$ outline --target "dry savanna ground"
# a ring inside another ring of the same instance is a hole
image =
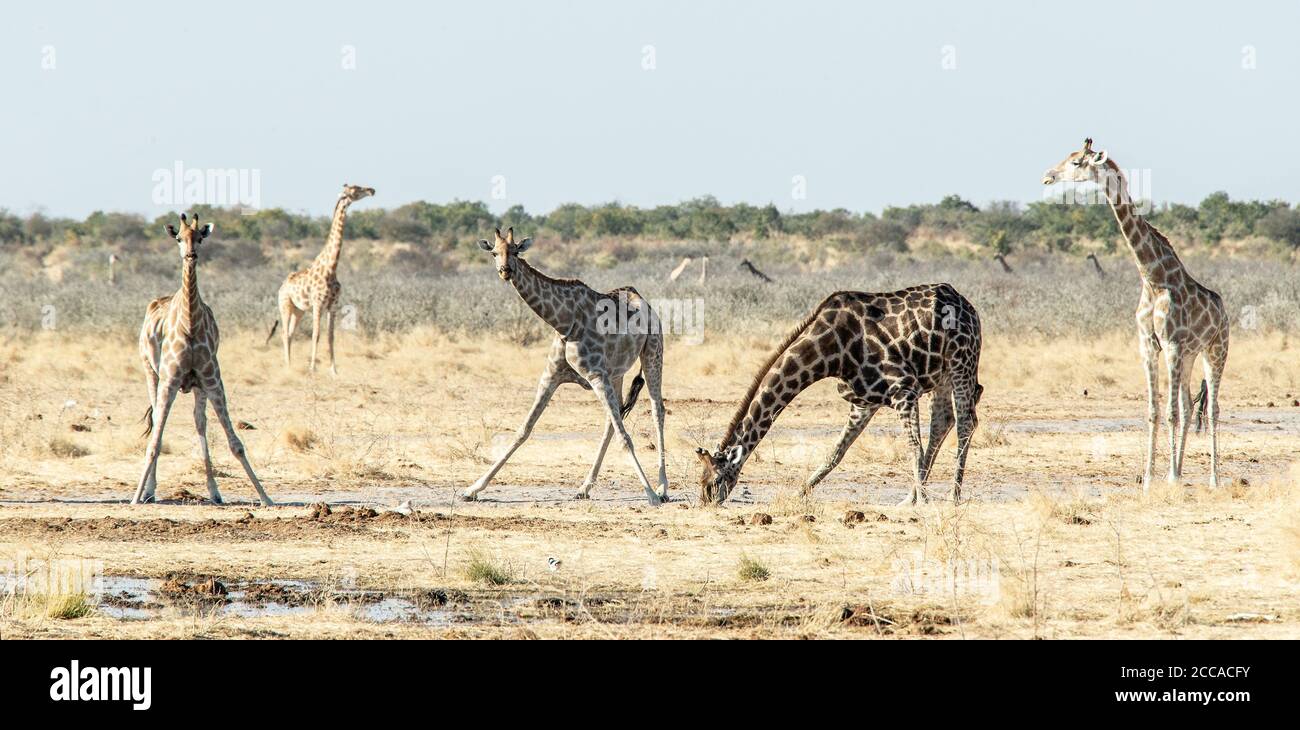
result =
[[[848,411],[829,384],[820,384],[797,399],[745,469],[746,493],[719,508],[696,503],[694,446],[714,444],[758,364],[781,334],[775,326],[771,338],[710,338],[698,347],[670,341],[667,357],[668,467],[675,502],[648,507],[623,455],[612,449],[591,502],[569,500],[589,467],[600,431],[600,413],[587,391],[562,387],[532,438],[475,504],[453,501],[509,439],[529,408],[546,345],[521,346],[426,332],[368,338],[342,333],[339,378],[306,375],[302,343],[292,370],[251,331],[229,334],[221,355],[233,415],[276,507],[259,508],[214,419],[208,426],[225,507],[208,506],[188,395],[173,410],[159,467],[159,505],[125,505],[139,476],[144,386],[132,341],[46,331],[8,340],[0,352],[0,562],[29,567],[91,560],[108,578],[87,597],[9,577],[0,605],[0,634],[6,637],[1047,637],[1300,637],[1300,364],[1283,335],[1261,335],[1234,340],[1223,396],[1222,489],[1207,488],[1208,439],[1190,437],[1184,483],[1139,494],[1145,394],[1131,334],[1072,341],[994,335],[986,341],[981,376],[986,388],[962,506],[940,501],[916,508],[893,507],[908,485],[907,452],[895,414],[883,410],[837,471],[806,501],[797,488],[834,441]],[[642,463],[654,464],[652,424],[644,398],[629,421]],[[943,494],[952,472],[952,438],[938,462],[934,493]]]

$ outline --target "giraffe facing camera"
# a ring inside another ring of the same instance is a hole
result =
[[[143,471],[131,504],[156,501],[156,471],[167,417],[178,392],[194,392],[194,417],[210,498],[215,505],[223,502],[215,481],[206,434],[206,404],[210,401],[226,435],[232,453],[240,462],[264,506],[273,504],[249,463],[244,445],[237,435],[229,415],[226,395],[217,358],[219,334],[215,316],[200,296],[197,280],[197,248],[213,231],[212,223],[200,226],[198,216],[180,215],[181,227],[169,224],[164,228],[178,243],[182,259],[181,287],[175,294],[155,299],[149,304],[139,338],[139,352],[144,365],[150,405],[145,415],[146,427],[144,435],[148,440]]]

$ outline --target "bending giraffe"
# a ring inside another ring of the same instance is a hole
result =
[[[605,431],[593,465],[574,499],[587,499],[598,474],[611,439],[616,432],[652,507],[668,499],[668,484],[666,472],[662,380],[663,337],[656,318],[649,305],[634,288],[626,287],[601,294],[578,280],[553,279],[533,268],[520,256],[531,246],[531,238],[515,243],[512,227],[503,236],[497,228],[494,242],[479,240],[479,246],[495,257],[499,278],[511,284],[527,305],[557,333],[529,415],[511,445],[492,467],[461,495],[464,500],[474,500],[527,438],[559,385],[572,383],[594,392],[605,412]],[[632,409],[643,385],[647,386],[657,431],[659,492],[655,492],[637,458],[623,420]],[[642,366],[625,399],[621,397],[623,377],[639,357]]]
[[[1135,211],[1123,172],[1105,151],[1094,151],[1089,137],[1081,150],[1075,151],[1043,175],[1042,184],[1049,185],[1062,181],[1099,183],[1112,209],[1122,233],[1133,254],[1143,284],[1136,316],[1140,353],[1145,365],[1148,396],[1148,433],[1143,488],[1147,492],[1153,477],[1159,395],[1159,357],[1164,354],[1168,382],[1165,418],[1169,434],[1170,467],[1167,478],[1171,484],[1180,479],[1192,404],[1189,379],[1196,356],[1202,356],[1205,377],[1197,401],[1201,410],[1208,407],[1212,486],[1218,486],[1217,428],[1219,415],[1218,392],[1228,352],[1229,338],[1228,320],[1220,295],[1197,282],[1186,270],[1167,238]]]
[[[240,462],[264,506],[272,504],[248,461],[246,451],[231,422],[217,355],[220,334],[212,311],[201,299],[197,283],[198,246],[213,232],[211,223],[200,228],[197,214],[190,220],[182,213],[180,230],[169,224],[165,229],[179,244],[182,260],[181,288],[174,294],[156,299],[149,304],[139,339],[139,351],[145,367],[150,406],[145,415],[148,444],[143,471],[131,503],[154,502],[157,482],[156,470],[165,424],[177,392],[194,392],[194,417],[211,500],[218,505],[222,502],[215,480],[206,437],[206,402],[210,401],[225,432],[231,451]]]
[[[279,289],[277,302],[279,317],[271,328],[266,341],[268,345],[280,324],[284,325],[282,336],[285,365],[290,365],[291,339],[304,313],[311,311],[313,328],[310,370],[315,371],[322,316],[328,316],[328,345],[331,375],[337,375],[334,346],[336,308],[340,297],[341,287],[336,275],[341,249],[347,210],[352,203],[375,194],[374,188],[345,184],[336,202],[329,235],[324,248],[308,268],[290,274]]]
[[[849,420],[831,454],[804,485],[805,496],[836,467],[880,407],[888,406],[898,410],[914,454],[914,482],[901,507],[928,498],[923,487],[929,476],[938,451],[955,421],[958,435],[957,463],[950,497],[959,502],[970,440],[977,424],[976,409],[984,388],[977,381],[981,344],[980,320],[974,307],[948,284],[917,286],[891,293],[838,292],[825,299],[770,357],[747,392],[715,452],[696,449],[704,467],[701,479],[701,501],[720,503],[732,492],[745,462],[785,407],[803,390],[823,378],[838,378],[838,392],[850,405]],[[933,392],[928,445],[922,446],[919,419],[919,398]]]

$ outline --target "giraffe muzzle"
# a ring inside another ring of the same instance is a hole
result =
[[[512,271],[510,267],[498,267],[498,273],[499,277],[504,281],[510,281],[512,275]]]

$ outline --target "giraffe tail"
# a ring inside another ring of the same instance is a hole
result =
[[[280,323],[280,320],[277,318],[270,329],[270,330],[264,344],[269,345],[277,330]]]
[[[629,389],[627,396],[624,400],[624,404],[621,410],[621,417],[626,418],[633,409],[645,382],[643,374],[644,370],[643,368],[634,379]]]
[[[145,424],[144,430],[141,435],[141,439],[148,439],[151,435],[153,427],[153,406],[151,405],[146,411],[142,420]]]
[[[1192,403],[1195,408],[1195,432],[1199,434],[1203,431],[1205,424],[1205,416],[1208,397],[1208,384],[1206,380],[1202,380],[1202,382],[1199,394],[1193,399]]]

